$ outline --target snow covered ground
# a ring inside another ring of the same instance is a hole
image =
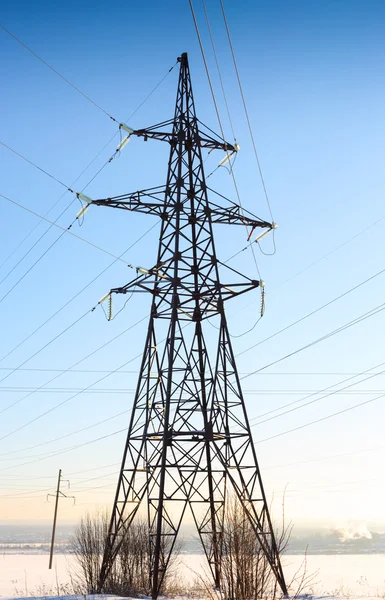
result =
[[[324,596],[335,597],[340,596],[351,599],[356,598],[377,598],[385,598],[385,555],[314,555],[307,557],[307,574],[316,573],[311,589],[306,590],[315,594],[314,599]],[[69,555],[55,555],[53,570],[48,570],[48,555],[18,555],[5,553],[0,556],[0,596],[2,600],[6,597],[16,597],[46,596],[56,592],[58,585],[60,591],[60,584],[67,584],[70,580],[69,572],[71,567]],[[190,584],[198,575],[204,575],[205,569],[204,556],[197,554],[185,555],[181,556],[182,560],[177,578]],[[286,555],[284,559],[284,572],[288,582],[299,568],[304,558],[298,555]]]
[[[34,596],[34,600],[139,600],[136,598],[126,598],[110,595],[65,595],[63,596],[42,596],[38,597]],[[296,597],[296,600],[347,600],[346,596],[315,596],[309,594],[305,594]],[[379,600],[379,596],[349,596],[349,600]],[[3,600],[31,600],[31,596],[27,596],[25,597],[4,597]],[[178,596],[172,600],[191,600],[191,598],[187,596]],[[167,598],[163,598],[160,600],[167,600]],[[147,600],[151,600],[148,598],[143,596]]]

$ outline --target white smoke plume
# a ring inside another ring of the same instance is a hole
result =
[[[337,533],[341,541],[344,542],[351,540],[366,539],[372,539],[372,535],[368,529],[365,523],[355,525],[351,525],[347,527],[337,529]]]

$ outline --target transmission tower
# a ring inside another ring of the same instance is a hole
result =
[[[182,53],[174,119],[144,129],[134,130],[122,125],[129,135],[169,142],[170,150],[166,185],[112,198],[93,200],[93,204],[154,215],[161,219],[161,228],[157,260],[151,269],[138,269],[138,276],[125,286],[111,290],[111,293],[147,292],[152,295],[151,313],[116,494],[100,576],[100,591],[112,568],[122,542],[143,501],[147,506],[150,552],[150,570],[152,597],[157,598],[186,510],[189,506],[217,588],[221,582],[221,545],[226,494],[233,491],[247,514],[261,548],[283,593],[287,591],[251,433],[224,310],[227,300],[258,287],[261,283],[222,265],[229,279],[223,284],[219,276],[220,263],[215,251],[213,225],[217,223],[271,229],[273,225],[254,216],[233,203],[223,207],[223,198],[217,203],[209,200],[202,159],[202,149],[220,149],[229,154],[238,150],[203,125],[196,116],[187,55]],[[218,334],[204,337],[205,321],[215,318],[218,323]]]

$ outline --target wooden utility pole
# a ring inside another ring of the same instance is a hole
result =
[[[60,489],[62,478],[62,471],[63,470],[59,469],[57,487],[55,497],[55,504],[53,524],[51,542],[50,554],[49,565],[49,569],[53,568],[52,567],[53,555],[54,551],[54,547],[56,528],[57,517],[58,509],[59,497],[61,496],[65,498],[76,498],[73,496],[68,496],[61,492]],[[47,496],[53,496],[53,494],[48,494]]]

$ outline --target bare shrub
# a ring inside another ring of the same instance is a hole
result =
[[[224,511],[223,533],[221,541],[221,583],[220,596],[228,600],[255,600],[263,598],[273,599],[282,597],[282,592],[273,573],[243,506],[235,496],[231,496],[227,500]],[[306,556],[303,564],[291,581],[287,582],[290,595],[296,597],[312,582],[313,577],[306,574]],[[282,523],[275,533],[278,553],[281,559],[288,545],[292,529],[291,523],[285,524],[284,501],[282,507]],[[207,581],[203,582],[207,597],[217,600],[218,596]]]
[[[103,593],[130,596],[141,594],[146,595],[150,593],[150,552],[148,528],[147,522],[137,517],[128,530],[122,542],[112,568],[103,587]],[[76,530],[72,540],[72,554],[74,558],[75,568],[73,579],[78,589],[85,593],[92,594],[98,592],[98,583],[108,531],[109,519],[107,512],[98,512],[92,514],[88,513],[82,518]],[[175,570],[177,558],[181,547],[177,546],[172,553],[167,571],[163,581],[161,593],[166,594],[168,590],[175,589]],[[171,537],[164,536],[162,540],[167,540],[162,549],[162,553],[168,553],[171,542]]]
[[[71,553],[74,559],[75,565],[73,576],[74,580],[85,593],[93,594],[97,592],[100,569],[108,531],[108,516],[106,511],[97,511],[93,514],[87,513],[81,519],[79,524],[71,540]]]

